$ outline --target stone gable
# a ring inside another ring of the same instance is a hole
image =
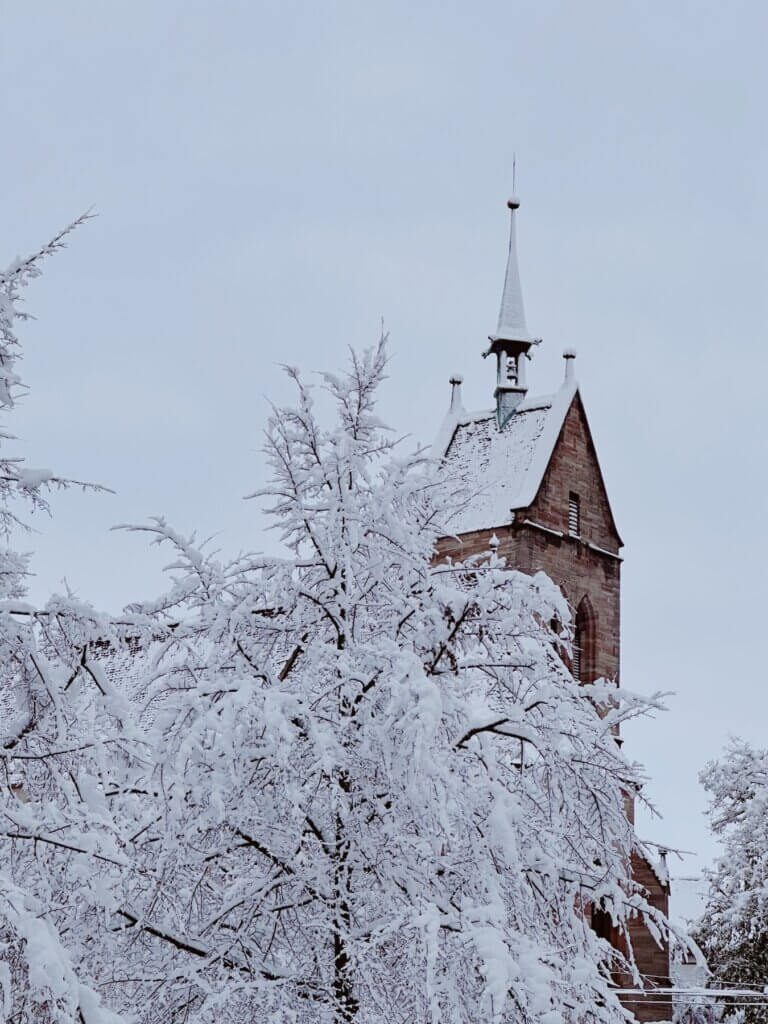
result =
[[[526,513],[526,517],[554,530],[568,533],[569,494],[573,492],[579,496],[581,512],[581,535],[586,541],[617,554],[622,542],[617,531],[594,445],[581,398],[577,391],[566,415],[546,471],[536,496]]]

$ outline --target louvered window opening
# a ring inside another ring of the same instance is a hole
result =
[[[580,504],[579,497],[575,493],[571,492],[569,496],[568,523],[568,528],[570,536],[580,537]]]
[[[572,672],[573,678],[577,681],[581,681],[581,667],[582,655],[581,630],[577,628],[574,635],[572,649]]]

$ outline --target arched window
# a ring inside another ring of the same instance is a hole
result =
[[[595,653],[596,619],[589,597],[585,596],[578,604],[575,615],[572,645],[572,662],[571,669],[574,679],[580,682],[588,683],[595,680]]]
[[[611,916],[603,909],[594,905],[591,910],[591,925],[596,934],[601,938],[614,945],[615,931]]]

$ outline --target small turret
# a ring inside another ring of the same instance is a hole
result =
[[[569,348],[563,351],[563,358],[565,362],[565,374],[564,383],[568,384],[572,382],[574,378],[574,362],[577,354],[574,349]]]
[[[510,210],[510,230],[508,259],[497,329],[489,338],[491,344],[487,354],[495,353],[497,361],[497,380],[494,395],[496,402],[498,427],[502,429],[527,392],[526,364],[531,346],[540,341],[530,336],[526,323],[517,258],[515,214],[520,205],[519,199],[513,197],[508,200],[507,205]]]
[[[448,382],[451,384],[451,398],[449,412],[453,414],[458,415],[464,412],[461,390],[461,386],[463,382],[463,377],[458,374],[453,374]]]

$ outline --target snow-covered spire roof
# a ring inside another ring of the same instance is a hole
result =
[[[508,200],[507,205],[510,210],[510,229],[508,259],[497,328],[495,334],[490,337],[492,341],[502,340],[507,341],[532,342],[526,323],[518,265],[516,238],[516,211],[521,203],[517,198],[513,197]]]

